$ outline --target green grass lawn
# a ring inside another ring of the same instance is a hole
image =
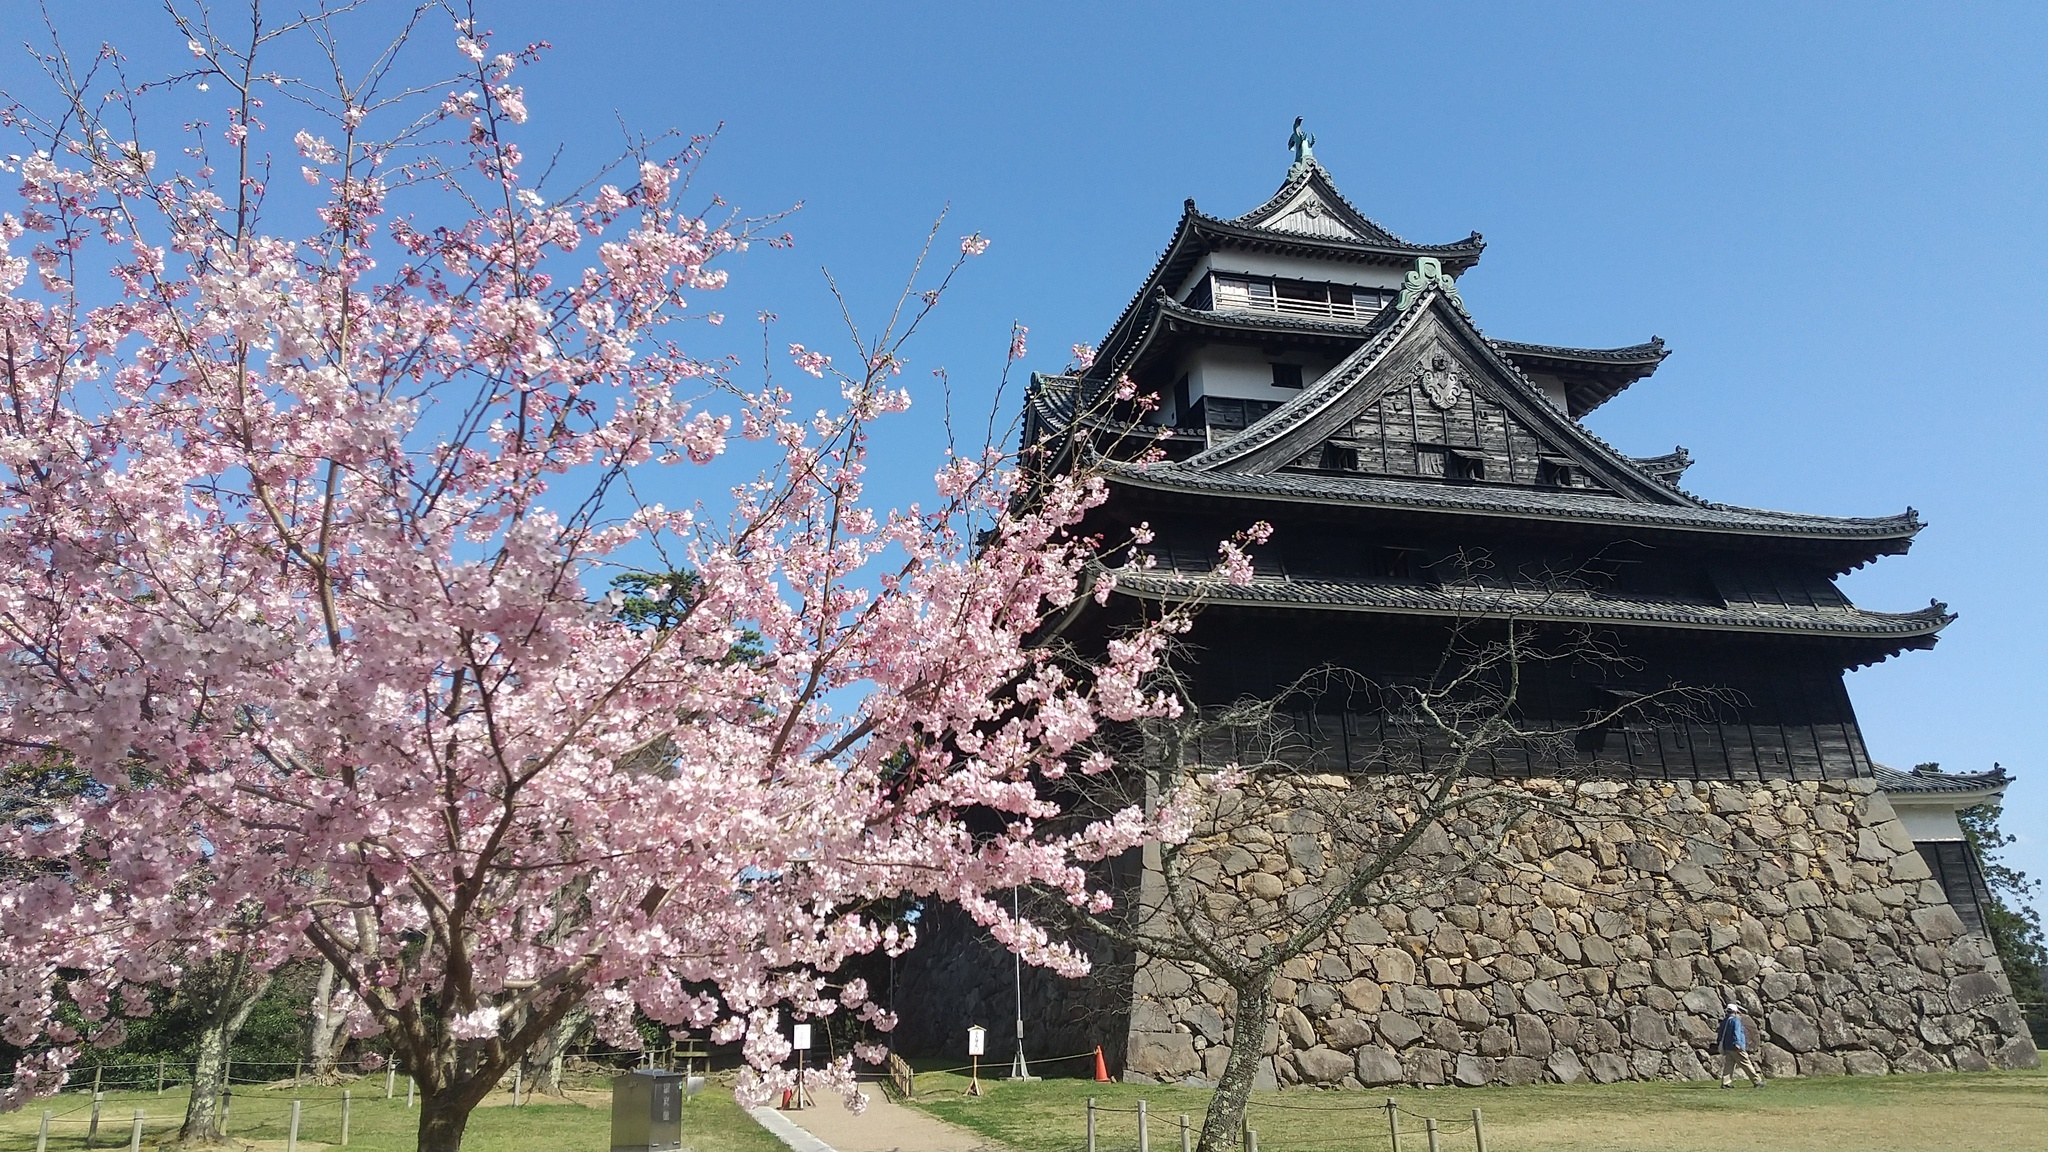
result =
[[[1421,1117],[1439,1117],[1443,1152],[1472,1151],[1471,1109],[1483,1109],[1488,1152],[2040,1152],[2048,1149],[2048,1074],[2029,1072],[1782,1080],[1757,1091],[1746,1086],[1724,1091],[1714,1082],[1341,1092],[1308,1090],[1256,1093],[1250,1115],[1261,1152],[1371,1152],[1390,1148],[1385,1100],[1391,1094],[1402,1110],[1403,1152],[1420,1152],[1427,1147]],[[1148,1104],[1150,1145],[1155,1152],[1179,1152],[1179,1116],[1186,1112],[1197,1135],[1211,1093],[1202,1089],[1053,1080],[1024,1085],[984,1079],[989,1096],[965,1097],[965,1076],[928,1072],[917,1077],[918,1108],[1023,1152],[1079,1152],[1085,1145],[1086,1100],[1094,1096],[1105,1109],[1098,1117],[1098,1152],[1136,1152],[1138,1100]]]
[[[577,1092],[573,1101],[511,1107],[498,1097],[474,1112],[465,1137],[465,1152],[608,1152],[611,1122],[603,1093]],[[266,1149],[284,1149],[293,1097],[302,1100],[299,1148],[307,1152],[338,1146],[341,1088],[268,1088],[250,1085],[235,1088],[228,1134]],[[787,1152],[786,1148],[757,1125],[731,1098],[729,1078],[724,1086],[715,1083],[687,1105],[684,1114],[684,1147],[699,1152]],[[382,1098],[382,1077],[353,1084],[349,1149],[367,1152],[412,1152],[419,1111],[407,1109],[402,1096],[389,1103]],[[53,1112],[49,1149],[54,1152],[84,1149],[91,1102],[88,1095],[67,1093],[0,1117],[0,1152],[33,1152],[41,1111]],[[145,1112],[145,1148],[173,1134],[182,1121],[185,1099],[182,1093],[108,1092],[95,1148],[121,1151],[128,1148],[133,1114],[138,1108]]]
[[[1442,1152],[1472,1151],[1471,1109],[1483,1108],[1490,1152],[2040,1152],[2048,1149],[2048,1074],[2037,1072],[1787,1080],[1724,1091],[1709,1082],[1396,1091],[1406,1152],[1425,1152],[1422,1117],[1440,1117]],[[1136,1152],[1136,1102],[1148,1104],[1152,1149],[1178,1152],[1178,1116],[1185,1112],[1197,1129],[1210,1094],[1205,1090],[1053,1079],[1027,1085],[984,1079],[989,1096],[968,1099],[964,1075],[930,1071],[919,1075],[917,1107],[1019,1152],[1082,1152],[1087,1098],[1099,1100],[1098,1152]],[[1389,1147],[1384,1092],[1291,1091],[1255,1094],[1252,1115],[1262,1152],[1378,1152]],[[572,1102],[508,1107],[499,1097],[473,1114],[466,1152],[607,1152],[610,1120],[602,1092],[579,1091]],[[300,1148],[320,1152],[338,1139],[340,1089],[240,1087],[235,1091],[230,1133],[269,1152],[284,1148],[292,1098],[303,1100]],[[696,1152],[787,1152],[715,1085],[686,1107],[683,1144]],[[377,1152],[411,1152],[419,1112],[382,1099],[382,1080],[357,1084],[349,1148]],[[0,1152],[32,1152],[41,1109],[53,1110],[52,1152],[83,1149],[90,1099],[74,1092],[0,1117]],[[182,1116],[183,1096],[109,1092],[97,1148],[126,1149],[133,1110],[145,1110],[145,1148],[174,1131]]]

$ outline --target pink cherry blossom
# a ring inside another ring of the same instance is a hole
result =
[[[975,233],[961,238],[960,249],[963,255],[972,256],[978,256],[986,252],[990,241],[979,233]]]
[[[315,100],[269,111],[311,162],[338,166],[310,214],[264,202],[255,142],[237,121],[235,162],[143,182],[124,148],[93,132],[33,139],[13,210],[0,223],[0,645],[0,745],[75,765],[99,786],[0,831],[0,855],[23,865],[0,876],[0,1039],[24,1051],[2,1105],[55,1091],[86,1043],[113,1043],[159,987],[235,949],[261,967],[324,957],[341,975],[353,1035],[381,1032],[422,1087],[421,1148],[451,1152],[473,1101],[570,1008],[586,1010],[605,1043],[638,1043],[634,1015],[744,1043],[752,1100],[787,1084],[779,1014],[849,1012],[879,1034],[892,1019],[839,970],[854,956],[914,946],[913,926],[874,911],[894,895],[954,903],[1033,963],[1078,975],[1086,957],[990,894],[1032,883],[1089,908],[1109,901],[1083,866],[1187,827],[1185,798],[1164,796],[1056,837],[1044,831],[1066,771],[1106,772],[1105,726],[1179,712],[1180,701],[1147,688],[1184,611],[1116,636],[1092,663],[1033,648],[1040,626],[1104,584],[1099,543],[1082,528],[1107,486],[1087,473],[1034,476],[1028,504],[1011,460],[993,447],[943,461],[927,501],[893,510],[865,498],[873,429],[910,405],[890,339],[814,418],[777,385],[740,389],[698,299],[726,285],[722,259],[757,237],[671,202],[693,153],[638,161],[637,186],[555,203],[532,193],[520,143],[522,53],[492,53],[484,32],[454,29],[468,89],[353,123],[318,120]],[[603,596],[611,574],[652,565],[680,571],[673,613],[657,627],[629,624]],[[324,137],[389,119],[394,140]],[[792,344],[799,368],[822,376],[826,360]],[[851,1092],[850,1057],[819,1074]],[[1234,542],[1224,567],[1249,570]]]
[[[789,353],[799,369],[815,377],[822,377],[825,369],[830,363],[830,356],[806,349],[802,344],[790,343]]]

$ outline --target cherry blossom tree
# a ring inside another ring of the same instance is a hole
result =
[[[1079,534],[1103,487],[1084,472],[1034,477],[1028,501],[994,449],[936,458],[930,500],[891,512],[866,500],[872,428],[907,408],[904,346],[963,263],[988,245],[978,234],[920,273],[887,327],[838,358],[792,344],[792,382],[737,383],[737,362],[690,351],[715,339],[721,256],[771,238],[772,222],[683,207],[698,142],[636,141],[594,186],[556,196],[524,158],[521,72],[539,50],[499,51],[471,13],[421,9],[391,49],[352,69],[330,16],[268,25],[256,5],[228,32],[206,10],[171,10],[191,65],[166,81],[135,85],[112,49],[84,67],[53,51],[54,112],[9,116],[28,139],[0,225],[0,614],[0,757],[71,764],[91,782],[1,832],[0,1036],[23,1050],[4,1103],[56,1090],[84,1044],[113,1045],[156,987],[231,955],[260,972],[301,957],[331,964],[354,1034],[382,1033],[423,1092],[419,1148],[459,1149],[469,1112],[528,1049],[578,1010],[612,1043],[634,1044],[633,1013],[745,1044],[756,1098],[781,1087],[779,1014],[853,1013],[889,1025],[860,982],[833,975],[848,956],[911,945],[909,929],[870,911],[903,894],[953,901],[1032,961],[1073,973],[1084,961],[987,895],[1021,884],[1100,910],[1086,865],[1187,824],[1181,797],[1046,831],[1052,781],[1108,766],[1093,744],[1104,725],[1173,714],[1177,701],[1143,687],[1179,618],[1170,611],[1083,665],[1047,659],[1030,641],[1117,543]],[[687,573],[687,589],[655,588],[658,624],[628,624],[600,589],[624,570]],[[150,100],[226,105],[187,124],[177,161],[139,138]],[[451,78],[418,82],[419,57],[453,41]]]

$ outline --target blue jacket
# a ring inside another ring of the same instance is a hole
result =
[[[1738,1016],[1731,1014],[1724,1017],[1720,1024],[1718,1036],[1718,1047],[1720,1051],[1746,1051],[1748,1047],[1744,1025]]]

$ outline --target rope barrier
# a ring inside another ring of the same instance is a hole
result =
[[[1092,1048],[1086,1052],[1069,1055],[1046,1057],[1028,1057],[1030,1062],[1036,1064],[1046,1064],[1078,1059],[1093,1058],[1096,1049]],[[951,1068],[935,1069],[916,1069],[916,1075],[943,1074],[974,1070],[977,1066],[970,1064]],[[991,1064],[992,1070],[998,1066]]]
[[[1283,1104],[1253,1099],[1246,1102],[1248,1106],[1283,1110],[1307,1112],[1348,1112],[1355,1111],[1386,1112],[1386,1104],[1366,1105],[1349,1105],[1322,1107],[1316,1106]]]

